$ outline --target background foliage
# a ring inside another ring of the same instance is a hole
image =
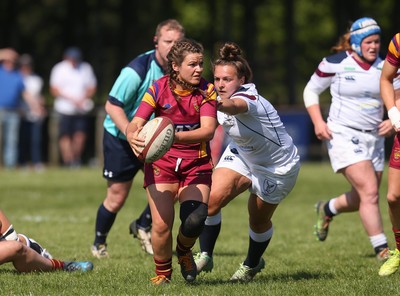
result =
[[[61,59],[62,53],[67,46],[76,45],[83,49],[85,58],[93,64],[99,81],[99,91],[96,99],[98,104],[103,104],[107,94],[120,70],[131,58],[153,47],[152,38],[157,23],[167,18],[176,18],[185,26],[188,36],[202,42],[207,51],[207,56],[210,60],[215,57],[216,50],[223,41],[236,41],[244,50],[254,71],[255,80],[262,94],[276,105],[291,105],[302,104],[302,91],[305,84],[322,58],[330,53],[331,46],[335,44],[341,34],[348,28],[349,22],[364,16],[374,17],[383,28],[382,43],[383,54],[391,36],[399,30],[400,20],[396,14],[400,9],[400,1],[392,0],[355,0],[349,1],[309,0],[305,1],[283,0],[159,0],[145,1],[123,0],[2,0],[0,3],[0,47],[13,47],[21,53],[31,53],[35,58],[37,72],[47,80],[52,66]],[[205,74],[208,79],[212,79],[209,64]]]

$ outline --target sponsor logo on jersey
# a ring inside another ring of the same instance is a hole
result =
[[[188,124],[180,125],[182,124],[177,124],[175,130],[176,132],[187,131],[195,130],[195,129],[199,128],[200,124],[198,123],[194,124]]]
[[[345,80],[348,81],[355,81],[356,79],[355,80],[354,76],[345,76]]]
[[[232,155],[228,155],[224,157],[224,161],[230,162],[234,160],[234,156]]]

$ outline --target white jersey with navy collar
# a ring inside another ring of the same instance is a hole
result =
[[[276,174],[285,174],[299,162],[299,155],[292,139],[287,132],[276,110],[266,99],[259,95],[254,84],[244,84],[230,98],[239,98],[245,100],[248,106],[249,111],[232,116],[218,111],[218,121],[223,127],[225,132],[236,145],[238,154],[243,158],[248,166],[256,169],[267,170]]]
[[[329,87],[332,98],[330,107],[328,120],[329,120],[341,125],[362,130],[372,130],[377,129],[383,118],[383,103],[380,96],[380,78],[383,61],[379,56],[373,64],[357,62],[348,51],[344,51],[324,58],[312,76],[306,87],[313,92],[319,95]]]

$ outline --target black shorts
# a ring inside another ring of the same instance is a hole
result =
[[[88,132],[89,120],[88,116],[86,115],[66,115],[60,114],[59,123],[59,136],[72,135],[78,131],[86,133]]]
[[[110,181],[121,182],[131,181],[139,170],[143,168],[143,163],[138,160],[127,141],[114,136],[104,130],[103,143],[103,152],[104,160],[103,177]]]

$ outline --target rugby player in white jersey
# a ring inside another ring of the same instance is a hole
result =
[[[252,72],[239,47],[233,43],[226,43],[220,50],[220,57],[214,63],[214,84],[219,94],[218,119],[228,137],[231,141],[222,155],[212,176],[212,184],[205,227],[200,237],[200,251],[196,256],[195,260],[198,272],[205,271],[211,271],[213,267],[213,251],[221,226],[221,208],[248,189],[250,193],[248,204],[249,220],[249,243],[247,257],[232,276],[230,280],[234,282],[248,282],[265,267],[265,262],[262,257],[272,237],[273,229],[271,219],[280,202],[288,195],[295,185],[300,167],[300,158],[296,147],[285,129],[275,108],[264,98],[258,92],[255,85],[251,83]]]
[[[341,37],[337,45],[333,47],[334,54],[323,58],[304,90],[304,102],[313,123],[316,136],[327,144],[328,151],[332,167],[335,173],[341,173],[351,185],[350,190],[326,201],[320,201],[316,204],[317,220],[315,227],[315,233],[319,241],[325,241],[327,237],[329,226],[335,216],[342,213],[359,211],[360,218],[378,260],[386,260],[389,254],[387,240],[384,233],[379,205],[379,188],[384,167],[384,138],[394,133],[390,120],[383,120],[384,108],[380,93],[379,82],[383,61],[379,55],[381,30],[376,21],[366,16],[355,21],[348,32]],[[324,120],[319,103],[319,95],[329,88],[332,97],[327,121]],[[333,195],[338,193],[329,192]]]

